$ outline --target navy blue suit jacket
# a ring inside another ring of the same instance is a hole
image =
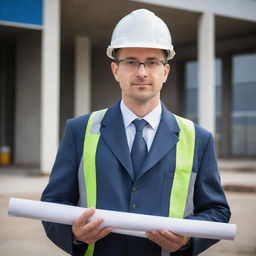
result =
[[[102,209],[148,214],[162,216],[168,216],[169,210],[169,202],[175,166],[176,152],[176,146],[179,134],[179,128],[174,116],[163,105],[162,117],[154,140],[140,175],[135,181],[122,116],[120,109],[120,101],[108,109],[101,123],[101,133],[96,156],[97,182],[97,208]],[[194,159],[192,172],[195,178],[194,192],[192,200],[194,205],[194,212],[186,218],[223,222],[228,222],[230,217],[230,211],[221,185],[215,156],[213,139],[210,133],[196,125],[196,137]],[[90,114],[67,121],[64,135],[60,145],[48,184],[42,195],[42,201],[53,202],[71,205],[77,205],[79,200],[78,177],[78,171],[83,152],[83,144],[86,125]],[[161,248],[147,239],[116,234],[111,234],[96,242],[94,255],[99,256],[151,256],[161,255]],[[83,243],[78,245],[73,243],[71,226],[59,224],[44,222],[44,227],[49,238],[58,246],[70,254],[77,256],[84,255],[88,245]],[[189,247],[183,251],[179,251],[169,255],[196,255],[218,241],[209,239],[191,238]]]

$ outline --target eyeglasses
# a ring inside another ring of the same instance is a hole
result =
[[[122,63],[123,67],[128,70],[133,71],[139,69],[140,65],[144,65],[144,67],[150,70],[155,70],[159,69],[162,65],[165,66],[168,62],[166,59],[165,61],[154,58],[155,59],[148,59],[144,62],[140,62],[136,59],[124,58],[125,59],[120,59],[113,61],[118,64],[121,63]]]

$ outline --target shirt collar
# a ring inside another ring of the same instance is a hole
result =
[[[158,126],[161,118],[162,110],[161,102],[159,102],[159,104],[149,113],[145,116],[142,118],[148,122],[148,123],[153,129],[157,129]],[[123,102],[123,100],[121,100],[120,107],[122,114],[124,122],[125,129],[136,119],[141,119],[141,118],[135,115]]]

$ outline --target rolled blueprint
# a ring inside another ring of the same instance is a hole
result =
[[[112,232],[142,237],[146,237],[145,232],[149,231],[166,229],[180,235],[187,235],[191,237],[196,237],[214,239],[234,240],[236,232],[236,225],[224,223],[196,220],[181,219],[141,214],[121,212],[115,211],[96,209],[95,214],[88,220],[91,221],[99,217],[104,218],[104,222],[101,225],[101,227],[109,226],[113,228]],[[81,215],[87,208],[85,208],[74,206],[30,200],[25,199],[11,198],[9,204],[8,215],[15,217],[23,217],[37,219],[45,221],[72,225],[75,219]]]

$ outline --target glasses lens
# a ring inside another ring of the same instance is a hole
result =
[[[125,58],[122,62],[125,68],[130,69],[130,70],[137,69],[139,65],[139,62],[135,60],[126,59]]]
[[[140,65],[144,65],[145,68],[153,70],[156,69],[158,69],[164,65],[166,64],[162,61],[158,59],[151,59],[147,60],[144,62],[139,62],[138,60],[134,59],[122,59],[118,62],[121,63],[125,69],[126,68],[127,70],[131,70],[133,71],[138,69]]]
[[[162,64],[160,60],[149,60],[145,61],[145,64],[147,68],[152,69],[156,69],[160,67],[161,67]]]

